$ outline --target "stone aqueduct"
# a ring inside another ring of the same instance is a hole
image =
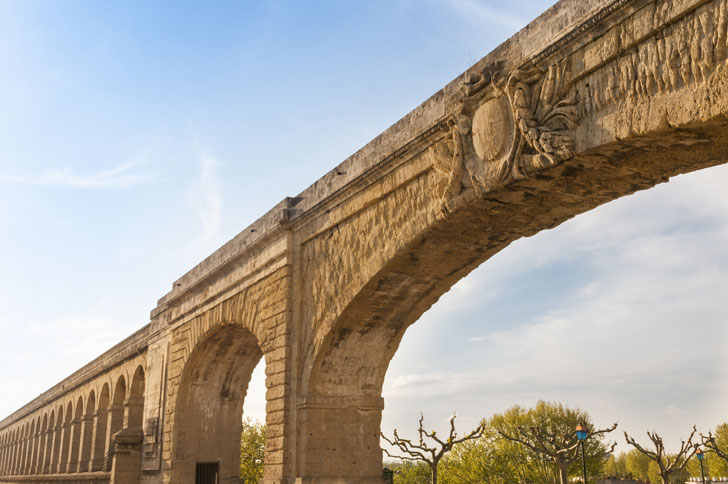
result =
[[[671,176],[726,162],[728,135],[728,0],[563,0],[295,198],[287,198],[180,279],[152,312],[150,324],[0,422],[0,483],[110,482],[115,483],[194,483],[199,463],[213,463],[221,483],[237,483],[242,406],[251,372],[262,357],[266,364],[266,483],[381,483],[382,457],[379,445],[383,379],[404,332],[453,284],[516,239],[547,229],[601,204],[667,180]]]

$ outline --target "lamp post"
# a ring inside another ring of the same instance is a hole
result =
[[[584,444],[587,437],[587,430],[582,424],[578,424],[576,428],[576,434],[577,438],[580,442],[581,446],[582,461],[584,484],[587,484],[586,472],[585,455]]]
[[[700,463],[702,479],[702,483],[705,484],[704,466],[703,465],[704,451],[703,453],[702,449],[698,448],[695,454],[698,459]]]

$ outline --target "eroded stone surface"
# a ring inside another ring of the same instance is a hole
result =
[[[381,391],[386,369],[405,331],[453,284],[515,240],[555,226],[600,204],[668,180],[671,176],[726,162],[728,143],[728,0],[563,0],[298,196],[286,199],[183,277],[158,302],[148,327],[0,423],[0,476],[1,482],[60,482],[67,479],[160,483],[194,482],[195,462],[220,462],[221,482],[236,482],[238,426],[250,373],[260,357],[265,358],[267,395],[266,483],[381,483],[381,454],[378,435],[383,405]],[[102,469],[109,448],[120,451],[110,470]]]

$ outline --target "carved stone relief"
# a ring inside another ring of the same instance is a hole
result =
[[[728,0],[714,0],[684,14],[675,14],[682,8],[676,0],[666,0],[648,5],[615,27],[614,35],[604,35],[574,55],[543,68],[532,64],[508,73],[501,64],[487,66],[481,73],[469,76],[463,84],[462,109],[450,119],[448,136],[428,149],[435,170],[442,172],[444,181],[440,195],[443,215],[500,185],[528,177],[539,170],[553,166],[574,156],[574,128],[578,119],[609,106],[627,102],[637,103],[654,96],[694,84],[710,82],[719,62],[722,69],[728,58]],[[571,80],[571,64],[578,72],[589,64],[589,72],[575,80]],[[654,32],[644,37],[645,31]]]
[[[513,117],[511,107],[506,96],[498,96],[487,101],[477,109],[473,117],[472,127],[473,133],[473,142],[476,153],[480,159],[489,161],[498,159],[505,155],[510,143],[514,129]]]
[[[673,21],[669,15],[676,7],[676,1],[665,0],[646,7],[646,17],[650,18],[652,35],[639,42],[635,42],[634,23],[628,21],[619,26],[619,54],[576,82],[576,88],[580,97],[580,114],[584,116],[624,101],[637,103],[656,95],[668,93],[689,85],[709,82],[717,68],[722,67],[728,58],[728,3],[724,0],[714,0]]]
[[[555,165],[574,156],[574,143],[572,131],[577,117],[575,94],[568,79],[568,64],[554,64],[545,70],[530,65],[505,76],[498,72],[486,71],[479,76],[472,76],[463,86],[464,95],[460,114],[450,120],[450,135],[429,148],[428,153],[436,170],[444,174],[447,180],[441,193],[443,215],[464,204],[474,196],[481,196],[496,186],[527,177],[538,170]]]

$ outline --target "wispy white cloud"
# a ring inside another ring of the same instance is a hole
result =
[[[151,173],[136,170],[140,163],[135,161],[122,163],[110,169],[96,173],[84,174],[77,173],[72,169],[67,167],[57,170],[51,170],[38,175],[14,175],[0,174],[0,182],[33,185],[38,185],[101,190],[115,190],[129,188],[152,180],[156,177]]]
[[[200,219],[202,226],[202,232],[198,238],[198,242],[206,242],[213,238],[217,232],[221,224],[222,202],[222,190],[218,170],[220,163],[206,151],[202,151],[199,157],[199,176],[188,192],[188,197],[190,202]]]

